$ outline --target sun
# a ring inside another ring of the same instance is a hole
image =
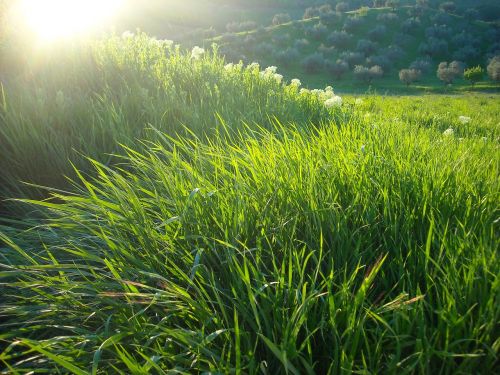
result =
[[[105,25],[119,9],[125,0],[21,0],[20,9],[22,15],[28,27],[43,41],[49,41],[69,37],[88,32]]]

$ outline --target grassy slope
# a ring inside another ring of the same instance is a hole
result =
[[[125,5],[121,14],[117,17],[116,26],[118,31],[134,30],[138,27],[149,34],[161,38],[173,39],[178,41],[194,30],[214,28],[219,33],[225,32],[227,24],[233,21],[238,22],[252,20],[265,26],[271,23],[274,13],[289,12],[295,17],[301,17],[303,9],[287,5],[279,4],[271,6],[264,6],[250,2],[243,2],[237,3],[229,2],[222,4],[207,0],[188,0],[180,2],[176,0],[150,0],[139,8]],[[129,2],[134,5],[134,0]]]
[[[274,81],[255,80],[258,70],[244,76],[244,91],[235,82],[237,75],[220,76],[224,70],[224,61],[208,50],[198,65],[190,63],[190,57],[141,35],[127,40],[114,38],[98,43],[77,43],[73,46],[59,46],[40,55],[35,53],[16,55],[14,66],[24,66],[17,72],[11,72],[0,93],[0,140],[3,147],[0,162],[0,196],[29,197],[35,190],[18,183],[21,181],[64,189],[69,186],[65,176],[75,177],[69,159],[80,169],[86,165],[83,155],[89,155],[103,162],[113,161],[109,154],[119,151],[119,143],[130,144],[152,132],[145,129],[154,127],[170,134],[187,134],[185,127],[198,136],[214,134],[224,121],[234,133],[242,128],[243,123],[269,126],[274,117],[285,123],[292,121],[302,123],[324,121],[329,113],[317,103],[293,96],[290,91],[276,90],[280,86]],[[18,56],[26,57],[26,61],[19,61]]]
[[[58,203],[32,202],[31,206],[48,217],[1,227],[0,280],[3,292],[0,302],[0,362],[6,371],[162,373],[207,371],[259,373],[350,373],[355,370],[376,373],[494,373],[498,368],[499,273],[498,244],[498,178],[500,162],[498,96],[404,98],[364,97],[362,104],[345,97],[343,108],[328,111],[314,97],[260,78],[257,72],[226,72],[220,59],[209,57],[197,62],[178,54],[159,57],[155,45],[139,37],[136,43],[112,40],[96,48],[107,57],[102,81],[113,88],[119,82],[154,85],[145,98],[137,88],[114,92],[124,108],[108,102],[102,108],[93,102],[87,120],[92,123],[93,111],[119,115],[107,147],[115,148],[114,138],[134,127],[137,117],[124,110],[131,102],[151,112],[151,122],[172,135],[176,132],[164,124],[154,108],[183,89],[183,98],[189,97],[189,112],[179,112],[196,135],[172,136],[138,132],[149,141],[125,149],[126,156],[113,168],[94,161],[94,177],[82,177],[74,194],[58,194]],[[31,108],[33,102],[20,103],[26,92],[19,88],[19,96],[8,95],[9,116]],[[206,132],[213,111],[236,115],[216,132]],[[46,71],[39,77],[43,87],[61,88],[68,81]],[[65,131],[54,132],[50,141],[65,145]],[[42,139],[35,137],[19,149],[35,148]],[[230,130],[242,120],[257,121],[234,132]],[[127,61],[131,67],[117,71],[116,61]],[[58,152],[39,155],[54,163]],[[69,119],[80,107],[74,103],[67,110]],[[283,124],[266,120],[266,114],[275,115]],[[459,115],[471,116],[471,122],[462,125]],[[104,149],[90,149],[92,158]],[[451,126],[455,135],[442,135]],[[37,110],[54,108],[48,102]],[[161,93],[175,83],[176,90]],[[78,92],[75,103],[85,98]]]
[[[303,58],[317,51],[320,44],[325,42],[324,40],[316,41],[305,36],[303,29],[319,23],[319,17],[307,20],[301,20],[278,26],[268,27],[265,32],[258,35],[253,32],[245,33],[240,33],[238,38],[233,42],[225,43],[221,37],[212,39],[220,44],[225,51],[231,51],[231,55],[245,55],[248,61],[254,60],[269,65],[277,65],[276,61],[272,55],[261,56],[252,51],[255,45],[242,42],[246,35],[250,34],[257,35],[257,43],[270,40],[288,34],[292,43],[298,39],[306,38],[310,41],[310,45],[300,52],[301,57],[287,66],[280,66],[288,80],[298,76],[307,86],[316,87],[328,82],[335,86],[338,92],[345,93],[363,93],[367,91],[367,85],[354,79],[352,72],[344,76],[340,81],[336,81],[324,71],[318,73],[306,74],[300,64]],[[498,85],[487,81],[479,83],[474,89],[464,80],[458,80],[452,88],[444,87],[436,76],[434,66],[429,74],[423,76],[420,82],[412,87],[407,88],[399,81],[398,74],[399,69],[407,68],[411,62],[418,58],[418,45],[425,40],[425,28],[432,25],[430,18],[436,10],[429,10],[421,19],[422,23],[420,28],[413,34],[414,40],[408,45],[403,48],[406,53],[405,57],[396,63],[394,68],[382,79],[373,83],[371,89],[381,93],[418,94],[423,92],[434,93],[443,93],[473,91],[498,91]],[[367,33],[381,23],[376,20],[377,15],[392,11],[388,8],[369,9],[364,18],[366,23],[358,30],[351,33],[354,35],[353,44],[346,49],[354,52],[358,39],[368,39]],[[399,25],[387,25],[388,34],[380,43],[381,47],[391,45],[393,34],[401,32]],[[473,24],[474,36],[481,37],[489,25],[483,22],[478,21]],[[455,30],[463,30],[463,17],[450,15],[452,21],[448,26]],[[329,32],[342,29],[343,23],[347,16],[356,14],[356,12],[347,12],[338,25],[329,27]],[[406,20],[408,7],[403,7],[396,10],[401,20]],[[330,55],[324,57],[334,62],[343,51],[335,51]],[[442,61],[451,60],[450,56],[444,55],[436,58],[435,65]],[[293,45],[275,46],[276,51],[284,49]],[[481,47],[483,54],[489,46],[483,43]],[[484,65],[484,61],[480,60],[472,63]]]

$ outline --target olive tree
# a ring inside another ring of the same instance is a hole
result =
[[[463,64],[457,61],[453,61],[448,64],[447,62],[441,62],[438,66],[437,72],[437,76],[443,83],[448,84],[452,84],[454,80],[463,74]]]
[[[448,43],[444,40],[431,37],[427,41],[420,44],[418,50],[421,55],[425,55],[433,57],[440,55],[446,54],[448,50]]]
[[[278,25],[290,22],[291,20],[291,18],[289,14],[287,13],[279,13],[274,16],[272,21],[272,25]]]
[[[465,70],[464,73],[464,79],[470,82],[473,87],[477,82],[478,82],[482,80],[484,76],[484,70],[481,66],[477,66]]]
[[[421,75],[421,71],[416,69],[403,69],[399,71],[399,77],[400,81],[404,83],[408,86],[412,83],[418,81]]]
[[[456,10],[456,6],[454,2],[452,1],[446,1],[440,5],[440,8],[442,11],[450,13],[455,11]]]
[[[318,16],[319,15],[319,11],[317,8],[313,7],[307,7],[302,18],[305,20],[306,19],[310,19]]]
[[[315,53],[306,57],[302,62],[302,66],[306,73],[315,73],[319,72],[324,68],[325,62],[323,55],[320,53]]]
[[[410,69],[413,69],[418,70],[422,73],[429,73],[431,69],[431,65],[432,61],[430,58],[421,58],[414,61],[410,64]]]
[[[386,0],[385,2],[385,6],[388,7],[392,8],[393,11],[397,8],[400,2],[398,1],[400,0]]]
[[[335,9],[337,12],[342,13],[349,11],[350,7],[348,3],[346,2],[340,2],[336,5]]]
[[[383,76],[383,71],[381,67],[379,66],[373,66],[370,68],[360,65],[356,65],[354,69],[354,76],[359,80],[369,84],[375,79]]]
[[[347,62],[343,60],[337,58],[336,62],[326,62],[325,67],[328,72],[329,73],[338,80],[340,80],[343,75],[349,70],[349,66]]]
[[[353,38],[353,36],[345,31],[333,31],[328,37],[327,42],[328,40],[329,45],[333,46],[339,49],[344,49],[348,47],[352,42]]]
[[[487,69],[488,76],[494,81],[500,81],[500,55],[495,55],[489,62]]]

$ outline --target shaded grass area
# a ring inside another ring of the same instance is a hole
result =
[[[112,39],[95,48],[90,61],[98,67],[89,70],[86,59],[71,65],[79,74],[57,74],[59,65],[49,64],[31,80],[51,93],[40,103],[20,81],[9,82],[1,114],[7,120],[2,142],[10,141],[11,162],[1,167],[12,176],[20,176],[13,163],[25,151],[42,149],[49,140],[58,147],[23,159],[26,166],[39,161],[41,170],[56,176],[72,170],[62,155],[73,147],[91,159],[71,157],[77,166],[69,194],[52,190],[53,199],[14,201],[19,210],[26,206],[37,214],[20,221],[3,219],[0,228],[0,368],[6,372],[137,373],[191,373],[196,372],[251,373],[493,373],[498,369],[500,303],[499,299],[498,216],[500,151],[499,98],[493,95],[401,97],[344,97],[343,107],[327,109],[318,97],[260,75],[258,69],[225,69],[223,60],[211,54],[197,61],[142,36],[128,41]],[[111,98],[101,103],[92,101],[102,90]],[[167,109],[178,109],[178,119],[165,114]],[[91,129],[98,114],[108,116]],[[111,161],[102,156],[113,152]]]

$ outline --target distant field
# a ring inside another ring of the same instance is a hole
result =
[[[139,374],[148,373],[241,373],[258,374],[421,373],[425,374],[496,373],[499,361],[500,273],[498,204],[500,197],[500,96],[491,94],[397,96],[361,95],[337,97],[324,83],[312,93],[265,67],[227,64],[217,53],[197,49],[187,54],[169,44],[141,34],[59,46],[32,65],[29,57],[0,85],[1,196],[10,198],[0,219],[0,372],[11,373]]]

